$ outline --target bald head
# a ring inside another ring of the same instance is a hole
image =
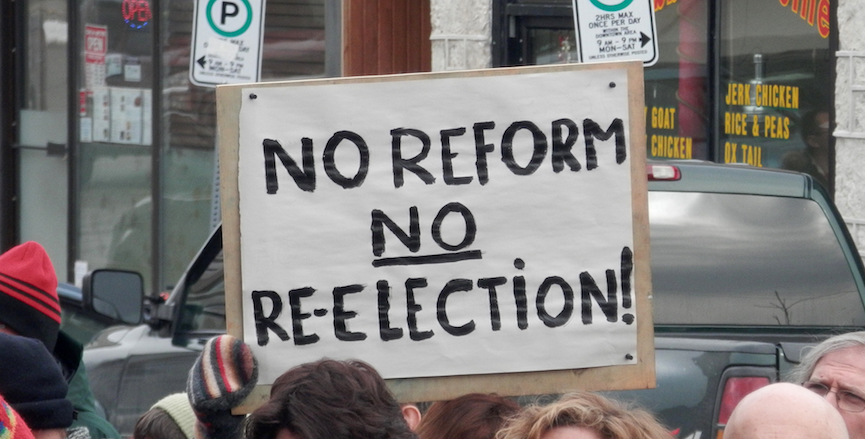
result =
[[[724,439],[848,439],[846,427],[839,412],[821,397],[803,387],[788,383],[777,383],[762,388],[746,396],[735,408],[725,428]]]

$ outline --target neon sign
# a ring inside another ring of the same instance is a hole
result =
[[[152,18],[152,15],[149,2],[148,0],[124,0],[122,4],[122,13],[124,21],[133,29],[140,29],[147,25]]]

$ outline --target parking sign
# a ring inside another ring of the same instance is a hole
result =
[[[263,31],[264,0],[196,0],[195,17],[190,62],[190,80],[197,85],[213,87],[222,84],[258,82],[260,78],[260,65]]]
[[[606,62],[624,60],[641,60],[646,67],[657,63],[658,49],[653,3],[651,0],[572,0],[580,58],[582,62]]]

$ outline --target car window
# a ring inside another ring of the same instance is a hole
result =
[[[60,329],[75,340],[85,346],[92,338],[95,334],[111,325],[111,323],[93,317],[89,315],[80,308],[80,304],[74,305],[65,302],[61,302],[61,325]]]
[[[223,254],[221,249],[198,278],[188,279],[187,292],[181,315],[180,332],[224,332],[226,327],[225,310],[223,259]]]
[[[90,342],[95,334],[108,327],[122,322],[85,310],[83,305],[81,288],[71,284],[60,282],[57,287],[57,294],[60,301],[61,311],[61,324],[60,329],[80,344],[85,345]]]
[[[658,324],[844,326],[865,324],[862,303],[842,249],[820,206],[812,200],[769,196],[680,192],[649,192],[649,203],[654,322]]]

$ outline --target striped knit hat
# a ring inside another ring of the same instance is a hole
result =
[[[20,335],[40,340],[50,352],[54,350],[61,321],[60,305],[57,293],[58,280],[49,256],[41,245],[33,241],[29,241],[14,247],[0,256],[0,324],[4,324]]]
[[[0,439],[34,439],[34,435],[23,419],[0,395]]]
[[[257,382],[258,371],[257,362],[250,349],[245,343],[229,335],[221,335],[211,339],[205,344],[204,349],[190,371],[187,384],[187,390],[190,402],[196,412],[207,413],[226,411],[240,404],[252,390]]]

